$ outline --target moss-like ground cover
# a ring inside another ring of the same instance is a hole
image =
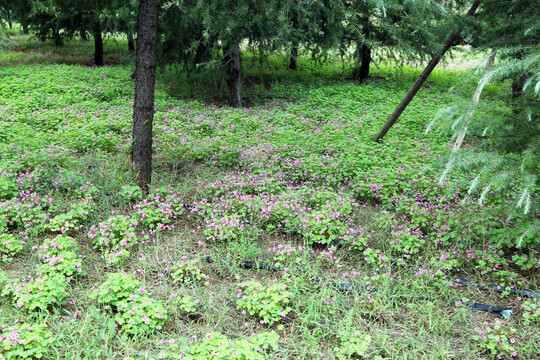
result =
[[[231,109],[201,88],[178,81],[169,70],[163,72],[157,85],[154,133],[154,190],[143,200],[130,171],[131,120],[133,96],[132,65],[117,65],[100,68],[52,63],[72,63],[51,50],[50,56],[29,58],[37,43],[19,37],[14,47],[0,54],[0,325],[0,357],[61,359],[270,359],[489,359],[493,357],[531,359],[540,357],[539,300],[458,284],[455,277],[512,288],[538,289],[539,251],[520,237],[520,217],[511,217],[508,210],[513,194],[493,194],[480,206],[476,194],[467,195],[470,174],[453,174],[440,184],[441,165],[451,149],[450,137],[436,132],[423,133],[426,125],[441,106],[471,94],[475,85],[467,71],[442,70],[435,72],[381,145],[370,141],[407,90],[420,69],[379,66],[371,80],[359,85],[343,78],[340,66],[300,61],[300,71],[292,74],[278,58],[262,68],[256,58],[244,60],[247,108]],[[458,300],[513,307],[510,318],[459,307]],[[485,89],[487,105],[479,110],[482,117],[505,105],[491,97],[508,91],[503,83]],[[245,270],[228,260],[256,261],[282,267],[283,271]],[[330,283],[354,283],[366,291],[339,292]],[[83,56],[90,45],[73,43]],[[206,263],[205,256],[228,261]],[[540,221],[538,208],[530,221]]]

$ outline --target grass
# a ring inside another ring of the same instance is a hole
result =
[[[373,70],[372,79],[362,84],[350,83],[338,65],[316,64],[302,58],[297,72],[287,71],[284,61],[274,57],[262,68],[254,57],[244,59],[247,108],[229,109],[220,91],[209,92],[207,75],[184,80],[172,69],[162,69],[156,92],[153,190],[148,202],[137,195],[129,158],[133,93],[132,68],[123,43],[108,42],[109,65],[100,69],[84,66],[91,58],[91,44],[73,40],[63,50],[24,36],[13,35],[11,49],[0,53],[0,199],[0,216],[7,225],[3,231],[24,243],[23,251],[8,253],[0,274],[0,285],[41,278],[35,267],[43,263],[43,242],[65,234],[75,240],[83,271],[81,275],[68,275],[67,294],[33,311],[17,304],[16,293],[5,293],[0,304],[0,333],[19,324],[45,324],[55,341],[43,349],[46,359],[129,359],[180,358],[181,351],[207,351],[206,359],[220,346],[205,336],[217,331],[228,338],[249,340],[253,334],[278,334],[278,342],[264,345],[262,358],[301,359],[335,359],[340,353],[351,358],[388,359],[447,359],[536,358],[540,356],[538,301],[474,287],[452,286],[454,276],[510,287],[538,289],[538,251],[533,247],[518,250],[510,242],[518,236],[520,223],[539,220],[538,209],[531,218],[511,218],[506,210],[514,194],[494,194],[483,207],[465,192],[469,174],[454,174],[441,186],[437,185],[441,165],[449,151],[449,135],[436,132],[424,134],[423,128],[442,105],[470,96],[475,86],[469,71],[437,70],[381,145],[370,141],[422,69],[381,65]],[[153,301],[163,305],[167,314],[161,328],[131,335],[117,320],[123,306],[91,296],[110,274],[121,272],[133,275]],[[284,283],[293,294],[289,313],[271,326],[237,308],[237,294],[244,281]],[[286,267],[287,271],[248,270],[228,263],[198,263],[210,281],[174,282],[170,273],[175,261],[206,258],[255,261]],[[130,251],[111,264],[111,246],[96,247],[99,229],[112,229],[111,216],[119,223],[119,215],[137,219],[138,224],[106,237],[108,241],[137,240],[116,250]],[[449,299],[512,307],[510,318],[451,305]],[[503,83],[486,88],[487,99],[494,108],[507,106],[496,95],[509,93]],[[340,292],[329,286],[331,282],[357,284],[366,291]],[[495,337],[481,337],[478,332],[488,326]],[[354,333],[358,343],[344,341],[342,334]],[[237,356],[250,353],[246,345],[240,341]],[[490,116],[490,107],[479,108],[479,116]],[[179,206],[178,200],[196,207],[190,210]],[[35,349],[46,342],[27,340]]]

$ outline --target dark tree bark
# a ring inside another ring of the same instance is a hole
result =
[[[354,70],[352,76],[354,80],[362,81],[368,78],[370,73],[371,53],[371,48],[367,44],[363,44],[360,46],[358,46],[357,54],[360,64],[361,65]],[[363,33],[367,38],[368,32]]]
[[[298,41],[296,37],[296,33],[295,33],[298,27],[298,15],[297,11],[293,10],[292,13],[292,28],[294,32],[293,35],[293,40],[291,44],[291,49],[289,65],[289,69],[292,70],[296,70],[297,68],[298,46],[299,46]]]
[[[131,31],[129,31],[127,32],[128,46],[128,51],[130,52],[134,52],[135,50],[135,45],[133,35]]]
[[[298,41],[294,40],[292,43],[291,47],[291,51],[289,65],[289,69],[294,71],[295,70],[297,69],[298,48]]]
[[[392,126],[396,123],[402,113],[416,94],[430,74],[446,52],[456,40],[461,32],[461,28],[450,34],[442,46],[434,56],[420,75],[404,98],[392,114],[374,139],[375,142],[379,142],[387,133]],[[472,5],[467,14],[468,16],[472,16],[478,7],[480,2],[481,1],[477,0]]]
[[[63,47],[64,45],[63,39],[62,38],[60,34],[58,29],[54,29],[53,32],[53,40],[55,44],[55,46],[59,47]]]
[[[103,55],[104,57],[103,48],[103,42],[100,21],[96,20],[93,25],[93,32],[95,45],[94,60],[94,64],[99,67],[104,65]]]
[[[156,73],[157,40],[158,13],[156,0],[141,0],[139,8],[137,36],[136,57],[136,72],[135,95],[133,119],[133,138],[132,157],[133,169],[137,176],[137,182],[144,194],[148,194],[151,181],[152,171],[152,136],[154,105],[154,93]]]
[[[88,37],[86,31],[84,30],[80,30],[79,33],[80,37],[82,41],[88,41]]]
[[[233,107],[242,107],[241,78],[241,61],[239,45],[239,38],[234,38],[227,46],[225,50],[224,62],[226,63],[227,67],[227,85],[229,89],[231,97],[231,102]]]
[[[29,33],[29,29],[27,24],[25,23],[23,23],[22,26],[23,30],[23,34],[25,34],[25,35]]]
[[[364,44],[363,44],[361,49],[362,53],[361,57],[362,61],[361,66],[359,72],[359,80],[362,81],[368,78],[369,76],[370,71],[371,55],[371,49],[368,45]]]
[[[11,28],[12,30],[13,25],[12,27],[11,15],[11,11],[9,9],[7,12],[7,17],[10,30]]]

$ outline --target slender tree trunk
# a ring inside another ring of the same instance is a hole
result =
[[[360,41],[357,41],[357,55],[360,66],[356,68],[353,72],[353,79],[358,80],[361,82],[369,77],[370,66],[371,60],[371,49],[365,42],[369,37],[369,21],[365,18],[364,25],[363,36],[364,40],[360,46]]]
[[[13,26],[12,25],[11,16],[11,12],[9,9],[7,12],[7,17],[10,30]]]
[[[420,75],[412,87],[387,121],[374,139],[375,142],[379,142],[386,134],[389,130],[397,121],[402,113],[416,94],[430,74],[446,52],[456,40],[461,32],[461,28],[451,33],[437,53],[434,56]],[[468,16],[472,16],[478,7],[480,2],[479,0],[476,0],[472,5],[467,14]]]
[[[231,98],[231,102],[233,107],[242,107],[241,78],[241,59],[240,55],[239,42],[240,42],[238,38],[234,38],[231,43],[229,43],[225,49],[226,53],[224,57],[224,60],[227,65],[227,84],[230,92]]]
[[[135,45],[133,35],[131,31],[129,31],[127,32],[128,46],[128,51],[130,52],[134,52],[135,50]]]
[[[291,51],[289,65],[289,69],[294,71],[295,70],[297,69],[298,48],[298,41],[294,40],[292,43],[291,47]]]
[[[157,0],[140,0],[138,20],[136,55],[136,76],[134,110],[133,117],[134,122],[133,127],[133,140],[132,155],[133,169],[137,176],[138,184],[144,194],[148,194],[152,175],[152,136],[154,105],[154,93],[156,73],[157,43],[158,9],[157,11]]]
[[[104,64],[103,55],[104,57],[103,48],[103,42],[101,29],[101,25],[99,21],[100,20],[96,20],[93,25],[93,32],[95,45],[94,60],[94,64],[99,67],[104,65]]]
[[[64,45],[63,40],[60,34],[58,29],[54,29],[53,32],[53,40],[55,44],[55,46],[59,47],[63,47]]]
[[[88,41],[88,37],[86,31],[84,30],[80,30],[79,33],[80,37],[82,41]]]
[[[298,46],[299,46],[298,41],[296,37],[296,33],[298,26],[298,14],[297,12],[294,8],[292,11],[292,19],[293,39],[291,45],[291,50],[289,62],[289,69],[292,70],[296,70],[297,68]]]
[[[455,143],[452,152],[454,154],[458,152],[461,146],[465,136],[467,132],[468,127],[473,117],[476,108],[480,98],[484,86],[484,82],[480,81],[477,86],[476,90],[472,98],[472,103],[470,108],[467,113],[465,120],[465,125],[459,132]],[[496,55],[496,49],[493,49],[491,54],[485,66],[484,70],[484,74],[488,71],[493,62]]]

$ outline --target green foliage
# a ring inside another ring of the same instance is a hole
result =
[[[334,352],[339,360],[355,359],[367,356],[371,341],[372,341],[371,336],[362,334],[362,331],[356,330],[352,330],[348,331],[341,331],[337,336],[340,341],[340,346],[334,348]]]
[[[55,232],[62,231],[67,232],[73,230],[79,230],[81,221],[87,218],[91,211],[94,210],[94,204],[91,198],[88,198],[81,201],[71,204],[71,209],[67,213],[56,215],[54,218],[50,219],[50,223],[46,224],[45,228]]]
[[[140,188],[140,187],[132,185],[125,185],[119,193],[119,196],[125,200],[133,201],[142,200],[143,196],[142,192]]]
[[[11,177],[6,175],[1,175],[0,178],[0,200],[2,199],[4,200],[8,200],[18,195],[18,188],[15,183],[11,180]]]
[[[159,358],[170,359],[199,360],[224,360],[228,359],[253,360],[261,360],[268,359],[274,351],[278,350],[278,345],[279,335],[273,332],[263,332],[251,336],[249,340],[240,338],[240,339],[229,340],[226,336],[218,332],[213,332],[206,335],[202,340],[191,347],[183,347],[179,350],[183,351],[178,353],[176,344],[169,346],[169,350],[160,352]]]
[[[238,239],[246,226],[244,221],[239,217],[235,215],[228,215],[221,217],[217,217],[207,218],[205,226],[203,233],[205,236],[206,240],[215,241],[234,241]]]
[[[50,205],[50,199],[37,196],[37,194],[33,194],[34,196],[21,199],[15,197],[0,203],[0,232],[4,232],[6,230],[15,230],[23,227],[27,229],[31,228],[37,230],[41,229],[46,220],[47,216],[45,211]]]
[[[7,360],[32,359],[41,359],[49,353],[49,346],[55,342],[55,339],[45,323],[20,323],[16,325],[10,326],[3,325],[0,331],[0,358]]]
[[[250,315],[254,315],[263,320],[260,322],[270,325],[283,319],[292,309],[289,305],[294,294],[287,290],[287,285],[275,282],[271,283],[267,286],[264,286],[258,282],[254,281],[249,281],[241,284],[241,288],[238,291],[237,308],[246,310]]]
[[[12,289],[11,285],[11,281],[5,271],[0,270],[0,289],[3,291],[0,291],[0,296],[12,295],[11,289]]]
[[[361,319],[377,341],[368,347],[363,358],[385,355],[425,358],[491,357],[491,352],[475,344],[457,324],[475,316],[464,307],[455,311],[434,298],[461,299],[504,306],[507,301],[493,293],[487,302],[475,287],[448,286],[454,275],[475,273],[478,281],[507,287],[537,289],[538,267],[537,237],[527,229],[538,224],[538,209],[526,215],[510,212],[508,203],[519,201],[519,192],[490,193],[479,206],[482,189],[468,194],[467,187],[477,174],[467,171],[449,173],[443,184],[438,183],[438,164],[448,152],[448,135],[420,132],[439,107],[465,95],[474,87],[471,74],[438,69],[384,143],[374,144],[370,139],[421,70],[406,66],[398,71],[387,63],[372,71],[376,77],[357,85],[344,78],[339,57],[332,57],[332,63],[316,63],[301,57],[298,72],[286,70],[286,55],[278,51],[266,59],[257,54],[243,57],[249,109],[229,109],[203,90],[199,102],[169,98],[164,91],[168,79],[166,69],[157,85],[154,130],[154,186],[161,186],[146,199],[131,201],[136,188],[117,196],[133,179],[129,164],[132,88],[129,66],[112,66],[101,69],[77,66],[49,65],[3,66],[0,78],[1,91],[0,166],[15,194],[1,200],[2,235],[25,240],[27,253],[0,267],[0,323],[23,316],[46,317],[57,340],[45,358],[60,354],[66,358],[155,358],[161,349],[155,342],[161,325],[163,342],[178,341],[170,357],[188,358],[191,340],[196,347],[205,340],[187,337],[203,328],[223,332],[229,340],[256,332],[261,320],[280,330],[282,348],[262,353],[262,358],[303,358],[315,353],[323,357],[360,357],[355,340],[362,344],[365,333],[348,340],[335,337],[341,323]],[[217,264],[211,266],[217,282],[208,286],[189,286],[190,281],[206,282],[203,263],[179,265],[176,285],[173,281],[173,263],[165,274],[154,272],[160,261],[179,253],[198,258],[206,255],[249,260],[291,268],[279,281],[288,286],[267,296],[268,286],[247,300],[235,311],[248,315],[242,320],[227,315],[238,284],[253,275],[263,285],[271,272],[252,273]],[[527,308],[516,310],[520,357],[537,359],[535,306],[517,302]],[[487,119],[494,113],[513,114],[512,105],[493,96],[509,94],[508,81],[488,85],[486,106],[479,108],[479,115]],[[88,297],[98,285],[94,282],[113,260],[120,271],[137,271],[137,277],[109,282],[91,302]],[[32,311],[18,309],[15,301],[33,276],[32,286],[45,290],[44,300],[25,298],[41,304]],[[56,56],[47,43],[13,55],[12,61],[27,56],[29,61],[53,62]],[[55,276],[64,276],[69,295],[53,303],[47,287],[37,283],[35,272],[42,272],[49,285],[56,286]],[[338,293],[303,272],[319,274],[333,283],[352,283],[378,292]],[[281,308],[293,307],[283,320],[274,302],[283,300],[281,290],[295,292]],[[62,229],[79,241],[87,253],[82,254],[69,239],[53,239]],[[77,263],[89,274],[72,287],[66,280],[78,272]],[[211,358],[220,345],[213,344],[196,356]],[[154,285],[161,297],[149,296],[142,283]],[[40,206],[43,219],[33,223],[32,209]],[[52,241],[65,243],[65,256],[52,247]],[[535,166],[533,152],[524,161],[530,172]],[[101,237],[117,245],[93,247]],[[337,239],[342,247],[318,246],[314,242],[329,243]],[[136,247],[141,256],[121,263]],[[143,235],[151,236],[160,246],[147,246]],[[163,307],[168,310],[170,323],[162,324]],[[458,83],[466,83],[465,89],[444,90]],[[0,53],[4,65],[14,50]],[[424,333],[435,334],[428,343],[420,340]],[[87,232],[96,237],[86,246]],[[265,251],[279,244],[283,244],[279,251]],[[310,51],[300,39],[300,51]],[[406,309],[407,317],[393,316]],[[249,51],[250,44],[244,41],[242,50]],[[194,207],[182,207],[180,198]],[[76,221],[79,211],[89,213]],[[225,241],[203,242],[207,237]],[[25,282],[7,278],[24,276]],[[144,241],[132,242],[131,234]],[[116,47],[116,35],[108,43]]]
[[[94,243],[94,248],[100,249],[104,254],[105,260],[110,264],[121,264],[130,254],[129,249],[136,244],[137,240],[135,233],[135,229],[138,224],[137,220],[128,216],[120,215],[116,215],[108,218],[105,222],[101,222],[98,226],[92,226],[87,234]]]
[[[0,262],[8,262],[12,261],[13,256],[21,252],[24,246],[25,242],[18,237],[11,234],[6,233],[2,233],[0,236]]]
[[[141,295],[132,295],[132,299],[130,301],[122,302],[117,308],[118,311],[114,318],[116,322],[121,326],[123,332],[133,335],[153,333],[156,330],[161,329],[167,318],[167,313],[161,302],[156,301],[147,296]]]
[[[165,191],[165,195],[158,193],[153,195],[150,199],[146,199],[133,206],[135,213],[134,217],[144,228],[153,230],[164,229],[174,221],[179,219],[185,213],[179,194],[172,194],[169,192]]]
[[[507,92],[499,92],[496,98],[481,102],[475,113],[476,106],[464,101],[457,101],[453,104],[440,110],[435,119],[443,119],[443,128],[453,133],[455,138],[460,131],[467,131],[470,135],[483,138],[481,145],[472,149],[462,149],[447,160],[441,181],[452,171],[468,172],[475,175],[469,186],[469,194],[476,194],[482,204],[495,193],[503,192],[513,197],[515,207],[529,217],[538,205],[538,190],[540,184],[537,154],[540,148],[540,115],[538,103],[540,98],[540,58],[538,54],[538,45],[540,38],[536,30],[540,25],[538,17],[533,14],[535,5],[528,1],[503,1],[496,5],[490,3],[481,7],[470,30],[480,51],[497,51],[499,60],[479,78],[479,84],[483,85],[511,80],[512,96]],[[538,227],[532,226],[526,232],[538,233]],[[474,115],[470,130],[466,127],[471,119],[466,115]]]
[[[167,318],[167,313],[161,302],[154,300],[148,296],[145,287],[130,274],[120,273],[112,273],[102,285],[91,294],[91,299],[96,299],[101,304],[106,305],[106,309],[113,308],[116,312],[115,317],[115,321],[121,326],[123,331],[132,335],[152,333],[156,330],[161,329]]]
[[[59,235],[52,239],[46,239],[43,244],[44,245],[37,247],[38,253],[37,255],[42,263],[37,269],[38,273],[45,276],[52,276],[55,274],[59,274],[67,278],[83,273],[82,268],[82,262],[81,257],[77,253],[78,246],[75,240],[66,236]]]
[[[140,282],[136,280],[134,276],[130,274],[120,273],[114,273],[109,275],[107,279],[91,296],[92,299],[97,299],[100,304],[108,304],[116,306],[121,302],[129,299],[130,295],[136,292],[136,289],[142,286]]]
[[[52,306],[61,306],[68,294],[67,288],[69,284],[66,278],[60,274],[54,274],[49,276],[44,275],[28,282],[19,285],[14,292],[14,304],[18,307],[29,312],[35,311],[37,309],[44,311],[48,310]]]
[[[202,272],[200,268],[200,262],[197,258],[192,260],[185,258],[173,264],[169,270],[174,283],[188,284],[193,282],[197,283],[199,282],[208,286],[210,277]]]
[[[327,211],[322,210],[310,213],[308,217],[300,220],[299,232],[312,244],[330,244],[338,240],[344,236],[346,232],[345,224],[336,219],[331,219],[328,215]]]
[[[41,264],[37,268],[38,275],[30,280],[18,281],[4,279],[5,284],[1,295],[12,297],[14,303],[17,307],[29,312],[37,310],[45,311],[54,306],[61,306],[64,302],[68,294],[68,286],[73,277],[82,273],[82,265],[77,253],[77,243],[72,239],[65,236],[59,235],[55,238],[51,239],[46,239],[41,246],[36,246],[37,256]]]
[[[495,323],[490,324],[484,321],[485,330],[484,328],[476,328],[477,335],[473,336],[473,338],[478,346],[493,356],[516,356],[517,352],[516,345],[514,345],[517,341],[514,337],[516,334],[516,330],[512,327],[501,321],[499,319],[495,319]]]
[[[540,301],[536,298],[532,298],[534,299],[524,301],[521,305],[522,312],[522,316],[526,324],[532,324],[540,322]]]
[[[193,301],[191,296],[184,296],[175,301],[173,301],[174,306],[176,306],[182,310],[187,315],[194,314],[196,311],[195,301],[194,300]]]

